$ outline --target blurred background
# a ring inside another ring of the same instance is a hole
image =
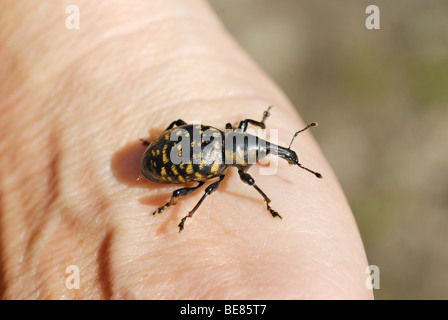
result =
[[[375,290],[375,299],[448,299],[448,0],[415,1],[401,0],[388,1],[352,0],[337,1],[331,0],[208,0],[229,31],[246,51],[282,89],[297,108],[305,122],[317,121],[322,125],[313,133],[339,179],[351,205],[366,248],[369,263],[380,267],[380,289]],[[368,5],[377,5],[380,10],[380,30],[368,30],[364,24],[369,15],[365,13]]]

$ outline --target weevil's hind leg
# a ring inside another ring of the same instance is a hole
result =
[[[274,218],[277,217],[281,219],[283,218],[276,212],[276,211],[271,208],[269,204],[271,201],[267,196],[255,183],[255,181],[250,174],[244,172],[240,170],[238,171],[241,180],[249,185],[254,187],[262,196],[264,199],[266,203],[267,209],[271,214]]]
[[[179,126],[187,124],[186,122],[181,119],[177,119],[179,120],[174,121],[167,127],[165,131],[172,129],[175,126]],[[150,144],[150,142],[146,140],[142,139],[140,139],[140,140],[144,146],[149,146]]]
[[[186,125],[187,123],[181,119],[177,119],[179,120],[174,121],[167,127],[165,131],[172,129],[175,126],[179,126]]]
[[[186,122],[181,119],[177,119],[179,120],[174,121],[167,127],[165,131],[172,129],[175,126],[179,126],[187,124]],[[142,139],[140,139],[140,140],[144,146],[149,146],[150,144],[150,142],[146,140]]]
[[[195,212],[200,206],[206,197],[218,189],[218,188],[225,176],[226,175],[220,175],[219,180],[211,184],[205,189],[205,193],[204,194],[194,208],[190,211],[188,215],[183,218],[182,219],[178,226],[179,228],[179,232],[181,232],[184,228],[184,224],[187,218],[191,218],[194,214]]]
[[[246,119],[241,121],[238,128],[240,130],[243,132],[246,132],[248,124],[249,123],[255,126],[262,127],[260,128],[265,129],[265,123],[266,119],[270,116],[269,110],[273,107],[271,105],[265,112],[264,110],[262,121],[257,121],[250,119]]]
[[[150,142],[146,140],[142,139],[139,140],[142,142],[142,145],[147,146],[151,145],[150,144]]]
[[[192,193],[202,186],[205,182],[199,182],[197,186],[189,188],[185,188],[177,189],[173,191],[172,196],[169,202],[168,202],[163,206],[159,208],[153,212],[153,215],[162,213],[165,210],[170,206],[176,204],[179,197],[186,196]]]

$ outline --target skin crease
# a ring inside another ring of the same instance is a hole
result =
[[[204,187],[160,215],[152,216],[152,212],[167,201],[178,186],[157,184],[138,178],[140,158],[144,150],[138,138],[153,140],[172,120],[198,121],[223,129],[226,122],[235,124],[246,117],[261,120],[263,110],[273,104],[266,129],[278,129],[278,143],[287,147],[293,133],[306,126],[284,95],[242,51],[226,32],[211,10],[201,1],[76,1],[81,13],[80,30],[65,29],[66,8],[72,1],[3,1],[0,10],[0,128],[0,295],[5,299],[371,299],[373,293],[365,287],[367,260],[354,218],[334,175],[311,135],[314,128],[298,136],[292,147],[304,165],[321,173],[322,180],[279,159],[276,175],[262,175],[260,169],[267,166],[254,166],[249,171],[258,185],[272,200],[271,205],[284,219],[273,219],[255,189],[241,182],[235,169],[230,169],[218,191],[208,197],[192,219],[187,220],[184,231],[179,234],[177,225],[202,196]],[[76,265],[80,272],[80,289],[66,289],[66,267]]]

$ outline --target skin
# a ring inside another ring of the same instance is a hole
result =
[[[224,129],[225,123],[248,118],[259,120],[267,106],[274,105],[266,128],[278,129],[278,143],[287,147],[293,134],[306,125],[282,93],[234,42],[203,1],[76,1],[81,13],[80,30],[65,29],[65,8],[74,1],[2,1],[0,13],[0,155],[0,294],[3,299],[362,299],[372,299],[372,292],[365,287],[367,261],[362,242],[349,206],[334,175],[309,131],[301,134],[292,145],[302,163],[324,175],[322,180],[279,159],[276,175],[261,175],[260,169],[268,166],[254,166],[249,171],[258,185],[272,200],[271,206],[282,215],[283,220],[273,219],[256,190],[241,182],[235,169],[229,169],[218,191],[208,197],[192,219],[188,219],[183,232],[179,234],[177,225],[202,196],[203,189],[183,199],[160,215],[152,216],[153,211],[168,201],[176,185],[162,185],[139,178],[140,158],[145,148],[138,139],[155,139],[171,121],[181,118],[188,122],[198,121]],[[76,265],[80,273],[80,289],[66,288],[66,267]]]

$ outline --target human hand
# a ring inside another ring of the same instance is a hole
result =
[[[244,118],[259,118],[268,105],[274,105],[266,128],[278,129],[280,145],[288,145],[293,133],[305,126],[292,106],[278,89],[239,48],[202,1],[77,1],[81,14],[81,29],[67,30],[64,24],[69,0],[55,5],[55,1],[43,0],[32,4],[28,1],[8,1],[0,11],[1,109],[0,222],[0,292],[5,299],[61,298],[90,299],[225,299],[372,298],[372,293],[365,286],[367,264],[364,249],[351,211],[336,179],[309,132],[304,133],[293,144],[302,162],[324,175],[320,179],[281,160],[276,175],[262,176],[256,166],[249,171],[259,186],[272,200],[271,205],[284,219],[273,219],[259,194],[240,180],[236,171],[230,170],[217,192],[207,198],[193,218],[188,220],[181,234],[176,226],[202,196],[202,190],[180,200],[161,215],[151,216],[152,212],[167,201],[177,186],[152,183],[138,178],[140,158],[144,150],[137,138],[153,138],[173,120],[200,121],[223,129],[226,122],[235,123]],[[66,288],[66,267],[76,265],[80,271],[80,289]]]

